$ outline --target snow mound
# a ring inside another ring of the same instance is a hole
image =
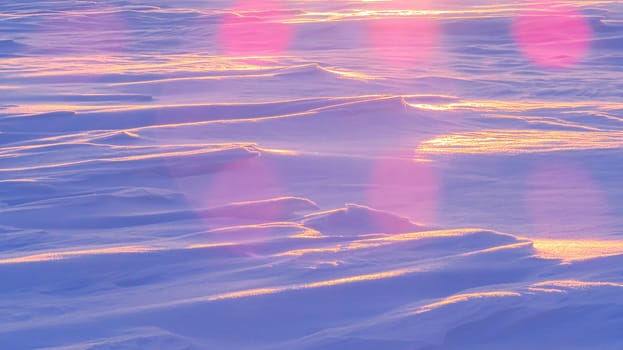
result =
[[[302,221],[304,225],[315,229],[323,233],[330,235],[355,235],[377,233],[397,233],[415,231],[423,229],[411,221],[407,218],[361,205],[355,204],[347,204],[344,208],[308,214]]]
[[[622,340],[614,340],[623,324],[623,303],[613,300],[614,296],[622,291],[623,285],[614,283],[571,281],[547,281],[533,285],[516,289],[492,291],[478,291],[457,294],[427,303],[416,303],[382,316],[368,323],[363,322],[358,326],[344,327],[322,341],[323,335],[318,334],[312,345],[301,347],[305,349],[320,349],[322,344],[338,342],[347,339],[388,339],[413,344],[411,349],[431,350],[450,349],[520,349],[545,347],[571,349],[609,348],[614,344],[614,348],[623,344]]]

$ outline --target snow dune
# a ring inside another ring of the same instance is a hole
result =
[[[621,79],[622,6],[618,1],[561,2],[545,6],[535,2],[445,1],[413,3],[402,1],[210,1],[115,0],[108,1],[8,1],[0,5],[0,349],[398,349],[421,350],[476,349],[623,349],[623,239],[623,177]],[[550,32],[534,39],[526,24]],[[577,23],[578,30],[558,31],[566,23]],[[244,46],[258,34],[271,37]]]
[[[156,346],[202,348],[213,346],[321,348],[351,346],[431,349],[440,348],[489,347],[506,346],[510,336],[516,348],[547,345],[580,348],[595,345],[594,334],[610,347],[621,324],[621,305],[617,301],[622,285],[615,280],[621,269],[615,269],[609,275],[595,276],[599,265],[618,266],[623,248],[613,255],[560,264],[564,254],[526,239],[487,230],[465,229],[352,235],[335,232],[328,228],[308,237],[297,234],[311,229],[294,222],[235,227],[182,237],[159,239],[140,246],[119,246],[100,249],[52,252],[1,260],[0,269],[7,278],[2,287],[3,294],[12,296],[3,322],[9,322],[0,334],[3,343],[25,348],[59,346],[69,343],[85,347]],[[378,215],[374,210],[359,208],[357,218],[370,220]],[[314,214],[328,220],[340,220],[341,212]],[[352,225],[366,232],[365,224],[353,219]],[[534,323],[548,324],[547,331],[541,326],[535,334]],[[232,242],[207,244],[221,239],[222,234]],[[42,338],[24,337],[31,333],[47,335]],[[584,332],[570,332],[580,325]],[[558,246],[579,244],[562,241]],[[108,300],[104,303],[92,304],[94,300]],[[25,311],[21,305],[32,305]]]

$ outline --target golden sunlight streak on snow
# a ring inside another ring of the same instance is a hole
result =
[[[483,131],[459,133],[439,136],[421,143],[417,149],[417,154],[486,154],[507,153],[511,154],[593,149],[617,149],[623,147],[623,132],[619,131],[588,132],[580,131],[550,131],[528,130],[487,130]]]
[[[562,239],[558,240],[550,239],[534,239],[533,245],[537,252],[538,257],[546,259],[558,259],[568,263],[568,262],[598,258],[617,255],[623,255],[623,240],[570,240]]]

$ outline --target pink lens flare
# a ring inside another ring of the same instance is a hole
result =
[[[206,229],[205,240],[209,243],[236,243],[226,249],[231,253],[238,256],[255,256],[262,253],[261,245],[256,242],[268,242],[278,234],[286,234],[280,232],[278,222],[285,221],[284,217],[289,213],[287,204],[277,199],[284,197],[283,187],[277,172],[270,161],[261,156],[256,157],[232,159],[211,167],[207,159],[205,165],[198,165],[198,168],[185,164],[177,168],[170,164],[170,172],[191,209]],[[205,171],[199,171],[204,167]]]
[[[538,234],[547,235],[548,238],[561,238],[565,237],[586,238],[597,235],[607,228],[609,221],[609,206],[602,189],[583,168],[572,163],[556,162],[539,166],[528,178],[524,201],[525,208]]]
[[[573,7],[566,5],[556,6],[549,4],[527,5],[515,20],[512,29],[514,38],[522,53],[535,64],[547,68],[567,68],[575,65],[583,59],[587,53],[592,35],[592,31],[589,24],[580,11]]]
[[[418,223],[425,224],[432,224],[436,222],[437,210],[440,191],[440,178],[429,162],[416,161],[412,159],[389,156],[383,158],[377,162],[370,176],[370,185],[367,191],[368,204],[373,208],[401,214]],[[381,227],[385,224],[380,222]]]
[[[379,13],[375,19],[369,20],[367,24],[367,34],[369,47],[377,58],[382,60],[383,64],[400,67],[412,66],[429,62],[437,56],[437,49],[441,32],[439,24],[436,20],[423,12],[425,7],[422,3],[407,1],[398,1],[400,2],[381,3],[372,8]]]
[[[243,0],[237,2],[231,9],[229,14],[225,15],[219,34],[220,47],[228,54],[238,56],[271,55],[280,55],[285,53],[294,35],[293,24],[283,23],[283,16],[286,12],[286,8],[279,0]]]
[[[439,2],[431,0],[384,0],[380,1],[369,1],[370,5],[369,9],[376,11],[425,11],[434,9],[439,7]]]
[[[221,165],[209,176],[205,176],[201,183],[193,182],[192,187],[184,186],[184,190],[191,203],[198,209],[205,212],[208,220],[212,215],[210,209],[227,207],[232,205],[236,207],[235,214],[239,220],[269,222],[281,219],[283,208],[280,202],[266,202],[260,205],[254,203],[283,196],[277,173],[263,157],[256,158],[233,160]],[[221,209],[219,213],[226,212]]]

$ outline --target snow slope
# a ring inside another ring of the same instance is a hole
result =
[[[623,127],[622,80],[623,6],[617,1],[570,2],[490,1],[383,2],[134,0],[94,1],[14,1],[0,4],[0,348],[5,349],[517,349],[622,349],[623,327]]]

